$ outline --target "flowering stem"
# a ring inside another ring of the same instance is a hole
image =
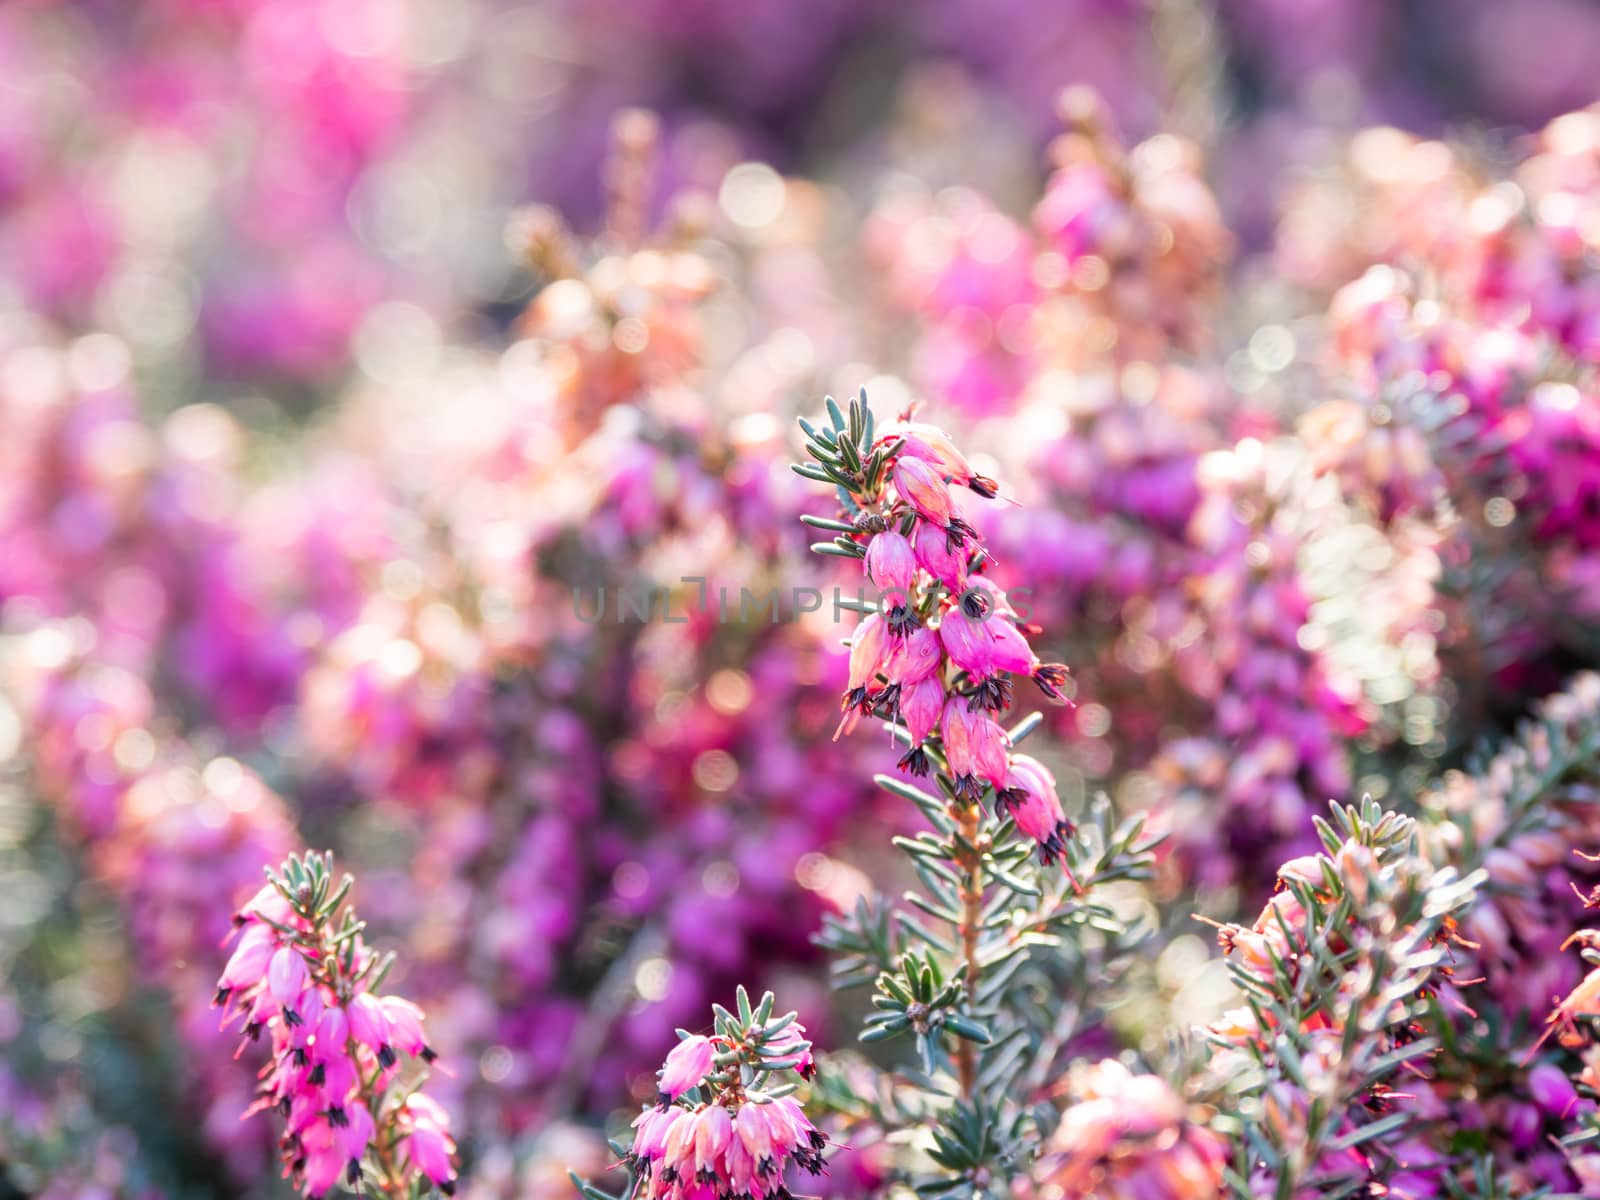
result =
[[[962,854],[965,860],[961,897],[962,903],[960,931],[962,946],[962,971],[968,1010],[975,1005],[982,970],[978,960],[983,898],[982,855],[979,844],[981,812],[975,804],[954,804],[951,808],[963,842],[972,849]],[[961,1037],[958,1041],[957,1064],[962,1097],[971,1099],[976,1085],[976,1043]]]

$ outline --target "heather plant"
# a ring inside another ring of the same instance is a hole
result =
[[[438,1057],[425,1038],[422,1010],[402,996],[377,994],[395,959],[369,950],[361,937],[364,926],[347,903],[354,881],[348,874],[335,884],[331,855],[290,856],[278,871],[268,870],[268,884],[233,917],[237,941],[218,980],[215,1001],[248,1044],[266,1038],[272,1054],[260,1074],[254,1111],[274,1109],[285,1122],[279,1145],[286,1176],[308,1196],[323,1196],[339,1183],[358,1193],[368,1188],[385,1197],[415,1197],[436,1188],[448,1195],[455,1193],[455,1145],[444,1110],[420,1088],[426,1075],[403,1071],[401,1055],[425,1066]]]
[[[1050,971],[1033,961],[1041,948],[1080,947],[1084,930],[1099,925],[1115,945],[1133,939],[1102,901],[1109,884],[1147,874],[1151,847],[1136,817],[1113,830],[1104,807],[1094,811],[1082,833],[1064,811],[1048,766],[1016,749],[1038,722],[999,723],[1012,701],[1014,676],[1032,679],[1046,698],[1061,701],[1066,668],[1038,660],[1006,596],[982,575],[988,557],[957,492],[993,501],[999,485],[975,473],[947,437],[933,427],[903,420],[878,431],[864,395],[845,415],[830,402],[831,427],[804,426],[814,463],[796,470],[834,486],[839,512],[806,522],[836,534],[818,553],[859,557],[881,598],[853,633],[843,729],[865,714],[879,717],[906,750],[897,765],[902,777],[878,776],[881,786],[914,804],[930,828],[898,842],[921,888],[905,894],[908,910],[892,913],[862,905],[852,918],[832,922],[822,942],[835,952],[840,982],[871,983],[875,1010],[861,1032],[864,1042],[907,1037],[924,1078],[954,1077],[954,1101],[930,1105],[940,1178],[926,1184],[928,1192],[978,1190],[1023,1171],[1044,1131],[1013,1085],[1063,1031],[1039,1024],[1023,1000]],[[928,791],[903,777],[929,777]]]
[[[1452,973],[1456,915],[1470,903],[1485,874],[1480,870],[1464,877],[1452,867],[1435,868],[1422,853],[1416,823],[1364,799],[1359,807],[1334,806],[1331,820],[1316,819],[1322,851],[1286,862],[1278,871],[1279,888],[1251,926],[1222,925],[1217,936],[1243,1003],[1205,1031],[1224,1054],[1214,1068],[1246,1067],[1227,1084],[1232,1097],[1221,1109],[1237,1114],[1234,1162],[1228,1178],[1232,1195],[1292,1200],[1296,1197],[1362,1195],[1404,1173],[1425,1173],[1434,1163],[1405,1140],[1415,1115],[1403,1094],[1425,1071],[1440,1042],[1428,1034],[1428,1022]]]
[[[927,1195],[975,1195],[1025,1177],[1054,1126],[1041,1084],[1102,998],[1083,991],[1068,1022],[1044,997],[1067,983],[1073,968],[1126,954],[1141,934],[1119,919],[1106,899],[1116,884],[1148,877],[1154,844],[1136,817],[1114,827],[1105,804],[1095,805],[1080,827],[1065,813],[1048,766],[1016,749],[1039,724],[1035,718],[1003,726],[1018,677],[1032,680],[1047,699],[1062,701],[1067,669],[1038,659],[1005,595],[983,575],[988,555],[958,493],[995,501],[1000,485],[974,472],[946,434],[906,419],[879,429],[864,396],[844,410],[830,400],[828,426],[803,425],[812,462],[795,471],[834,489],[836,511],[802,519],[834,537],[812,546],[820,554],[859,562],[877,597],[849,602],[863,613],[850,639],[850,665],[836,738],[868,718],[882,722],[900,751],[895,773],[876,777],[885,791],[911,804],[923,827],[894,841],[918,886],[905,893],[903,906],[870,897],[829,922],[819,941],[833,954],[836,985],[871,988],[872,1009],[859,1034],[862,1044],[909,1042],[910,1058],[884,1070],[887,1091],[867,1080],[819,1085],[819,1103],[864,1140],[920,1131],[891,1171]],[[660,1152],[650,1110],[640,1120],[626,1195],[661,1186],[649,1163],[674,1154],[671,1130]],[[672,1100],[680,1056],[710,1053],[686,1032],[662,1076],[663,1100]],[[749,1041],[752,1018],[742,1011],[740,1027],[719,1012],[719,1038]]]

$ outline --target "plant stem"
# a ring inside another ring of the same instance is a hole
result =
[[[962,903],[960,933],[962,949],[962,967],[969,1012],[975,1004],[980,976],[978,957],[983,897],[981,850],[977,848],[982,813],[976,804],[960,804],[952,814],[958,823],[961,836],[972,849],[963,853],[963,883],[960,895]],[[971,1100],[976,1086],[976,1047],[972,1041],[964,1038],[958,1040],[957,1055],[958,1076],[963,1097]]]

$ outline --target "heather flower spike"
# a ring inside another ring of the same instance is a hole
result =
[[[373,953],[362,940],[363,926],[346,902],[353,882],[348,874],[335,888],[331,855],[308,854],[268,871],[269,885],[234,915],[234,950],[218,982],[215,1001],[224,1011],[224,1024],[241,1026],[241,1050],[265,1039],[271,1055],[261,1073],[253,1112],[271,1108],[286,1120],[278,1145],[285,1175],[309,1197],[324,1196],[336,1186],[394,1197],[413,1197],[419,1188],[455,1193],[454,1146],[446,1113],[420,1090],[427,1064],[436,1057],[426,1040],[423,1010],[404,997],[376,994],[393,959]]]
[[[632,1124],[632,1142],[612,1144],[628,1176],[620,1200],[763,1200],[789,1200],[787,1181],[792,1169],[812,1175],[823,1174],[827,1139],[814,1126],[793,1094],[797,1081],[814,1075],[811,1047],[796,1013],[774,1016],[775,996],[769,992],[754,1006],[744,988],[737,989],[735,1012],[716,1005],[711,1035],[683,1035],[660,1069],[658,1102],[644,1106]],[[589,1200],[619,1200],[574,1175],[572,1180]]]
[[[1023,985],[1036,947],[1074,940],[1090,922],[1121,928],[1096,892],[1103,884],[1147,875],[1153,846],[1137,817],[1113,828],[1103,799],[1081,827],[1067,817],[1048,767],[1016,749],[1040,724],[1038,715],[1007,725],[1014,675],[1030,676],[1050,700],[1066,700],[1067,668],[1041,661],[1002,590],[985,574],[994,564],[974,521],[978,503],[997,497],[999,485],[976,474],[948,436],[930,426],[905,421],[879,432],[864,394],[845,410],[829,399],[827,427],[801,422],[812,463],[794,466],[798,475],[832,487],[838,511],[806,521],[837,536],[811,548],[822,555],[859,559],[882,596],[853,632],[842,734],[870,714],[885,723],[902,748],[899,771],[929,780],[929,791],[894,776],[877,776],[882,787],[917,806],[929,828],[914,838],[897,838],[924,890],[906,895],[915,910],[889,915],[865,902],[852,916],[830,918],[821,942],[835,954],[840,984],[872,983],[874,1010],[859,1035],[865,1043],[905,1037],[915,1043],[918,1070],[931,1082],[913,1107],[935,1146],[940,1174],[914,1183],[925,1194],[1004,1194],[1039,1150],[1016,1076],[1031,1055]],[[646,1151],[664,1139],[659,1121],[644,1117],[638,1129]],[[1216,1159],[1215,1144],[1196,1137],[1198,1162]],[[957,487],[979,498],[958,505]]]

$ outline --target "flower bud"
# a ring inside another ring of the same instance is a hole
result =
[[[942,642],[938,633],[925,626],[920,626],[904,640],[894,659],[889,677],[892,682],[901,684],[903,688],[927,678],[935,673],[943,658]]]
[[[1027,755],[1014,755],[1007,786],[1000,796],[1016,822],[1019,830],[1039,844],[1041,860],[1047,864],[1064,855],[1067,840],[1073,835],[1074,827],[1066,818],[1059,799],[1053,776],[1041,762]]]
[[[930,463],[943,475],[962,485],[968,484],[974,477],[971,468],[952,440],[945,432],[930,424],[907,422],[893,429],[887,437],[900,439],[899,454]]]
[[[896,530],[887,530],[874,536],[868,545],[864,560],[864,570],[875,586],[882,590],[908,591],[916,580],[917,563],[910,541]]]
[[[963,698],[953,696],[946,701],[941,716],[941,737],[958,798],[974,802],[982,796],[984,780],[1000,788],[1006,787],[1008,771],[1007,739],[1004,731],[984,714],[973,711]]]
[[[276,932],[264,924],[250,924],[243,932],[218,981],[216,1003],[223,1003],[232,992],[252,987],[263,980],[277,947]]]
[[[354,996],[348,1005],[347,1012],[350,1034],[354,1040],[374,1051],[377,1055],[381,1066],[386,1068],[394,1063],[395,1057],[391,1044],[390,1024],[379,1001],[367,992]]]
[[[988,677],[995,670],[995,640],[984,621],[972,620],[957,606],[944,613],[940,620],[939,635],[945,651],[953,662],[976,680]]]
[[[293,1005],[307,985],[308,975],[305,959],[297,948],[285,945],[278,948],[272,955],[267,971],[268,987],[274,999],[281,1005],[288,1007]]]
[[[901,497],[925,520],[941,530],[948,528],[955,514],[952,501],[946,484],[936,470],[923,460],[907,456],[897,458],[893,471],[893,481]]]
[[[667,1055],[659,1077],[658,1089],[661,1098],[666,1101],[675,1100],[686,1091],[700,1085],[711,1068],[714,1056],[714,1046],[710,1039],[701,1035],[695,1035],[680,1041]]]
[[[1023,634],[1009,621],[1001,617],[992,617],[986,623],[987,631],[990,635],[992,644],[991,659],[996,670],[1031,676],[1039,664],[1039,660]]]
[[[964,545],[951,546],[949,536],[944,529],[925,523],[918,523],[912,534],[911,542],[918,565],[951,592],[960,593],[966,588],[968,556]]]
[[[710,1104],[690,1117],[693,1127],[693,1161],[694,1173],[699,1179],[707,1180],[717,1177],[719,1162],[732,1137],[732,1121],[726,1108],[719,1104]]]
[[[378,1000],[383,1013],[389,1023],[392,1043],[407,1054],[432,1061],[436,1056],[426,1042],[422,1024],[424,1017],[423,1010],[413,1002],[398,996],[384,996]]]
[[[453,1194],[455,1173],[452,1158],[455,1147],[453,1140],[439,1127],[431,1123],[417,1122],[402,1140],[405,1155],[412,1165],[448,1195]]]

